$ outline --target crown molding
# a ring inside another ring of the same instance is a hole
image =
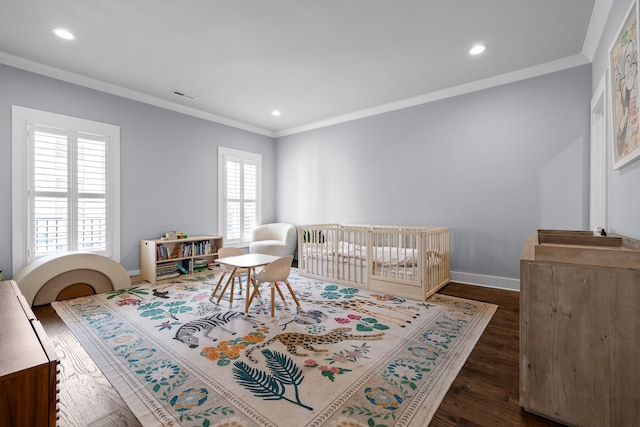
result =
[[[231,127],[274,138],[276,133],[268,130],[189,107],[139,92],[70,72],[36,62],[0,51],[0,63],[20,69],[92,89],[151,105]]]
[[[515,71],[468,83],[422,95],[358,111],[317,122],[275,132],[206,112],[142,93],[22,58],[0,51],[0,63],[31,72],[144,103],[191,116],[239,129],[273,138],[278,138],[347,122],[393,111],[411,107],[519,81],[586,64],[590,62],[587,56],[580,54]],[[611,0],[596,0],[596,2],[607,2]]]
[[[613,0],[595,0],[593,10],[582,50],[582,54],[586,56],[592,62],[595,54],[595,53],[602,36],[606,23],[608,17],[613,4]]]
[[[590,63],[589,59],[582,54],[578,54],[542,64],[480,80],[460,85],[434,92],[410,98],[347,114],[305,125],[276,132],[274,137],[278,138],[351,121],[389,112],[432,102],[452,97],[524,80]]]

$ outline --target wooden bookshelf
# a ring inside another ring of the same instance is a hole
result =
[[[217,236],[204,235],[172,240],[155,239],[147,240],[141,240],[140,247],[140,278],[154,284],[170,280],[174,280],[184,276],[188,276],[207,271],[214,265],[218,255],[218,251],[223,245],[223,237]]]

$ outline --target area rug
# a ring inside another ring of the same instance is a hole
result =
[[[426,426],[496,309],[494,305],[436,294],[427,301],[422,302],[301,277],[293,270],[290,281],[303,309],[299,311],[285,291],[286,304],[277,296],[276,317],[270,318],[270,293],[266,285],[251,305],[248,315],[244,315],[244,297],[236,295],[231,305],[226,294],[218,306],[209,300],[217,278],[213,276],[155,286],[145,282],[135,283],[132,288],[53,303],[55,309],[144,426]]]

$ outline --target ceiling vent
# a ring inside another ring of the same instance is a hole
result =
[[[177,96],[193,100],[198,99],[194,96],[190,95],[178,90],[174,90],[170,92]]]

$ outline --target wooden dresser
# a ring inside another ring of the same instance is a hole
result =
[[[526,410],[569,425],[590,426],[635,426],[640,421],[640,242],[619,236],[593,236],[592,232],[539,230],[537,236],[527,240],[521,256],[520,313],[520,405]]]
[[[58,360],[40,323],[35,316],[14,281],[1,281],[0,286],[0,426],[24,427],[55,426],[57,421],[57,378]]]

